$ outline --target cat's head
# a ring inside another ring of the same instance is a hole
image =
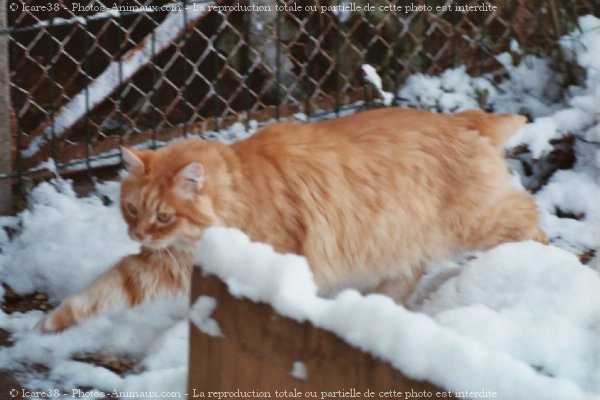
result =
[[[164,153],[169,151],[164,149],[153,151],[135,151],[123,147],[123,159],[128,173],[122,182],[120,203],[122,213],[127,224],[130,237],[146,247],[158,249],[174,246],[190,246],[201,238],[203,229],[216,224],[218,219],[213,209],[210,197],[205,191],[205,172],[203,164],[196,162],[186,162],[179,157]]]

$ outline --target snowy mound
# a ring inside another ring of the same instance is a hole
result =
[[[351,344],[389,362],[408,376],[417,379],[425,379],[456,392],[496,393],[501,399],[592,399],[599,370],[595,355],[600,319],[600,279],[597,274],[581,264],[575,256],[563,250],[530,242],[503,245],[468,263],[456,277],[446,281],[422,307],[426,314],[408,311],[385,296],[375,294],[365,296],[353,290],[346,290],[333,299],[319,298],[306,260],[300,256],[277,254],[269,245],[251,242],[246,235],[236,229],[212,228],[206,232],[196,251],[196,261],[207,272],[216,275],[225,282],[233,295],[271,304],[280,314],[302,321],[308,321],[317,326],[335,333]]]
[[[11,333],[12,347],[0,347],[0,374],[6,374],[3,369],[14,371],[16,379],[27,389],[36,390],[58,389],[68,398],[82,398],[81,394],[73,390],[80,387],[89,387],[110,394],[127,391],[183,391],[187,381],[188,325],[187,299],[174,299],[147,304],[136,308],[98,317],[58,335],[44,335],[33,329],[44,313],[38,310],[8,314],[0,310],[0,328]],[[140,246],[129,239],[124,222],[118,207],[119,186],[117,182],[99,185],[97,194],[86,198],[78,198],[68,181],[58,180],[51,183],[44,183],[35,188],[31,196],[31,207],[16,217],[0,217],[0,224],[16,235],[12,240],[0,228],[0,282],[7,283],[19,293],[28,293],[35,290],[45,292],[56,301],[81,290],[122,257],[137,251]],[[135,367],[124,376],[86,360],[91,354],[103,354],[106,359],[116,358],[133,362]],[[107,199],[113,202],[104,206]]]

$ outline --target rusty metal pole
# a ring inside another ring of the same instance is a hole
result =
[[[9,173],[12,169],[11,146],[12,135],[11,128],[10,97],[9,93],[10,77],[8,52],[9,34],[0,34],[0,173]],[[0,179],[0,215],[9,214],[12,210],[12,199],[13,201],[11,179]],[[7,9],[8,5],[6,1],[0,0],[0,30],[5,32],[8,27],[7,14]]]

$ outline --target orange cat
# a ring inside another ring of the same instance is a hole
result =
[[[526,121],[524,117],[513,115],[491,115],[477,110],[445,115],[410,109],[387,108],[364,112],[338,119],[308,124],[283,123],[267,127],[249,138],[231,145],[199,140],[179,142],[155,151],[122,150],[129,175],[122,183],[121,208],[132,238],[141,242],[144,247],[140,254],[127,257],[100,277],[81,293],[66,299],[39,324],[43,331],[60,331],[98,312],[137,304],[148,299],[189,290],[193,247],[208,226],[238,227],[253,240],[272,244],[277,251],[306,255],[322,294],[328,295],[346,287],[390,292],[399,302],[409,294],[427,262],[455,256],[467,250],[486,249],[504,242],[531,239],[546,240],[538,225],[538,214],[532,197],[509,184],[509,173],[498,146]]]

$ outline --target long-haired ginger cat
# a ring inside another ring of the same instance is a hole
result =
[[[249,138],[231,145],[199,140],[179,142],[155,151],[133,151],[124,149],[124,159],[129,173],[122,183],[121,206],[131,237],[142,243],[141,253],[127,257],[98,278],[84,291],[65,300],[40,323],[42,331],[61,331],[101,311],[134,305],[157,297],[189,290],[193,247],[208,226],[238,227],[253,240],[272,244],[277,251],[297,253],[306,256],[322,294],[330,294],[344,287],[391,292],[400,301],[409,293],[428,262],[458,255],[464,251],[489,248],[504,242],[531,239],[546,241],[538,226],[538,214],[532,197],[509,184],[509,174],[499,147],[526,119],[516,115],[492,115],[475,110],[445,115],[410,109],[387,108],[364,112],[338,119],[308,124],[283,123],[267,127]]]

